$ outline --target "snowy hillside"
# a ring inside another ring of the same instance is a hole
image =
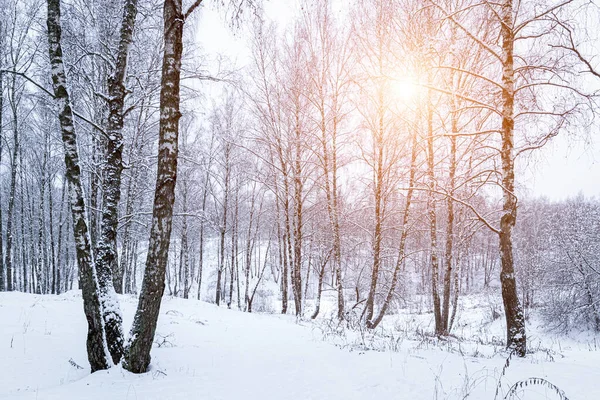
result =
[[[203,399],[207,400],[250,399],[286,399],[295,400],[318,399],[463,399],[494,399],[498,379],[505,363],[506,353],[491,354],[491,346],[481,345],[476,353],[471,346],[461,354],[447,346],[410,340],[399,340],[397,351],[359,351],[353,346],[340,347],[331,343],[341,340],[333,337],[323,341],[324,322],[296,321],[294,317],[271,314],[248,314],[192,300],[165,298],[160,316],[150,373],[133,375],[118,367],[89,375],[85,348],[85,321],[79,292],[72,291],[60,296],[45,296],[17,293],[0,293],[0,318],[3,322],[0,334],[0,399]],[[543,342],[554,343],[553,350],[539,351],[523,359],[513,359],[501,382],[500,399],[515,382],[532,377],[544,378],[561,388],[570,399],[600,399],[600,352],[592,342],[546,338]],[[553,399],[558,397],[551,389],[537,385],[528,387],[521,399]],[[131,323],[136,303],[134,297],[121,297],[126,327]]]

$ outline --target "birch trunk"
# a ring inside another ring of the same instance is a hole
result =
[[[433,106],[428,98],[427,115],[427,145],[428,183],[429,189],[428,194],[427,205],[429,222],[430,244],[431,285],[432,291],[434,312],[435,324],[435,334],[439,335],[443,334],[442,319],[439,291],[439,265],[437,241],[437,220],[434,190],[436,189],[435,172],[435,158],[433,140]]]
[[[228,152],[226,154],[226,170],[224,190],[224,197],[222,211],[222,225],[220,229],[220,242],[219,265],[217,273],[217,279],[215,301],[216,305],[220,305],[220,301],[222,296],[221,289],[222,276],[225,265],[225,238],[227,223],[228,202],[229,182],[229,177],[230,173],[228,161],[229,162]]]
[[[202,201],[201,206],[202,214],[200,222],[199,247],[198,276],[198,286],[197,299],[200,300],[201,298],[201,289],[203,269],[204,257],[204,236],[205,230],[206,208],[209,188],[208,188],[210,177],[210,170],[212,163],[210,161],[206,168],[206,172],[203,190],[202,195]],[[212,149],[213,139],[214,141],[214,134],[211,138],[211,144],[210,149]],[[212,161],[212,156],[209,160]]]
[[[337,154],[336,156],[337,126],[336,117],[334,117],[332,133],[332,139],[331,162],[330,159],[330,152],[328,142],[326,124],[325,105],[323,100],[321,100],[319,107],[321,116],[321,139],[323,151],[323,169],[328,216],[333,236],[333,268],[336,280],[336,286],[338,301],[338,309],[337,316],[339,320],[343,320],[344,316],[345,306],[341,268],[341,245],[338,210],[337,199]],[[313,318],[314,319],[318,314],[318,304]],[[320,291],[318,297],[317,301],[320,301]],[[323,99],[323,94],[320,98]],[[320,281],[322,276],[319,276]],[[332,175],[331,181],[330,174]]]
[[[56,264],[56,252],[55,239],[54,216],[54,203],[53,196],[52,183],[53,179],[51,178],[49,181],[48,199],[49,205],[49,226],[50,242],[49,244],[51,253],[50,256],[50,268],[51,282],[50,280],[52,294],[59,294],[57,287]]]
[[[47,279],[46,275],[43,273],[46,260],[44,256],[43,257],[45,244],[44,235],[45,226],[44,213],[44,202],[46,183],[45,171],[47,162],[48,152],[46,147],[44,153],[42,167],[42,173],[40,189],[40,199],[38,211],[38,241],[37,245],[38,249],[37,263],[36,269],[39,273],[40,277],[43,277],[42,293],[47,294],[47,287],[46,283]],[[26,263],[23,261],[23,267],[25,268]],[[25,270],[24,275],[26,275]]]
[[[118,51],[114,73],[108,79],[108,98],[109,113],[107,126],[106,159],[103,170],[102,213],[100,238],[97,244],[96,270],[98,275],[99,287],[99,295],[103,310],[103,315],[108,346],[113,361],[116,365],[120,361],[123,351],[123,342],[122,319],[119,302],[115,294],[115,288],[118,293],[123,293],[123,276],[119,268],[117,248],[118,208],[121,195],[121,184],[123,141],[122,129],[124,116],[123,111],[126,91],[124,84],[129,47],[131,43],[137,10],[137,0],[127,0],[124,6]]]
[[[57,105],[65,156],[66,177],[69,187],[69,194],[77,259],[80,275],[85,314],[88,323],[87,350],[92,372],[109,367],[109,362],[104,335],[103,323],[97,289],[97,283],[91,253],[90,239],[86,221],[78,151],[76,137],[63,62],[61,42],[60,0],[47,0],[48,11],[47,20],[50,64],[52,69],[52,84]]]
[[[10,101],[13,113],[13,150],[11,162],[11,173],[10,188],[7,214],[6,243],[6,257],[5,261],[6,275],[6,291],[13,291],[13,257],[12,253],[13,249],[14,234],[13,229],[14,209],[17,172],[19,151],[19,142],[17,112],[17,106],[14,97],[15,83],[16,75],[13,74],[12,86],[13,96],[12,101]]]
[[[3,244],[3,234],[2,236],[3,228],[2,207],[0,207],[0,291],[5,291],[5,270]],[[3,92],[4,74],[0,71],[0,166],[2,163],[3,142],[4,143],[2,132],[3,114]],[[0,205],[2,204],[2,200],[1,191],[0,192]],[[3,29],[0,29],[1,33]],[[0,27],[1,28],[1,22]]]
[[[501,137],[502,141],[501,160],[503,207],[499,233],[500,243],[501,272],[500,276],[507,329],[507,347],[523,358],[526,354],[526,341],[525,324],[523,310],[518,298],[514,268],[512,231],[516,221],[517,213],[517,199],[515,194],[514,161],[514,100],[515,96],[514,81],[514,61],[513,57],[514,43],[513,11],[512,0],[504,0],[501,11],[502,22],[501,26],[503,71],[502,78],[502,126]]]
[[[374,218],[375,222],[372,249],[373,259],[371,279],[368,296],[366,301],[365,310],[366,314],[365,323],[368,326],[372,324],[374,313],[374,305],[381,262],[382,228],[384,213],[383,185],[384,173],[383,159],[384,157],[384,109],[383,95],[380,88],[379,98],[378,123],[378,130],[374,134],[374,150],[375,158],[373,175],[374,187]]]
[[[164,0],[164,52],[162,68],[160,103],[160,116],[158,154],[158,167],[151,230],[145,269],[139,301],[128,343],[125,349],[123,367],[133,373],[142,373],[147,371],[151,359],[150,354],[165,286],[165,278],[172,227],[173,206],[175,198],[175,187],[177,175],[178,141],[180,110],[180,84],[181,62],[183,47],[182,38],[184,21],[181,0]]]
[[[448,182],[450,196],[447,197],[447,211],[446,234],[445,265],[443,292],[442,323],[442,328],[445,335],[449,334],[450,301],[451,291],[453,263],[454,226],[454,202],[452,198],[454,194],[456,169],[456,135],[458,132],[456,119],[453,115],[452,120],[452,134],[450,138],[451,143],[450,150],[449,183]]]
[[[293,285],[295,306],[296,316],[302,316],[302,277],[301,273],[302,265],[302,252],[303,230],[303,202],[302,195],[303,189],[301,161],[300,162],[301,152],[301,132],[298,126],[296,130],[294,172],[294,204],[295,208],[294,223],[294,237],[293,278]]]
[[[189,274],[189,259],[188,236],[187,213],[187,181],[184,182],[183,197],[183,219],[181,239],[180,262],[183,268],[179,268],[182,270],[182,278],[183,298],[188,300],[189,294],[190,285]]]
[[[231,239],[231,252],[230,277],[228,298],[227,307],[231,308],[233,297],[233,292],[235,275],[234,267],[236,263],[236,255],[235,250],[237,246],[238,213],[239,207],[238,205],[239,201],[239,184],[236,184],[235,201],[234,215],[233,217]]]

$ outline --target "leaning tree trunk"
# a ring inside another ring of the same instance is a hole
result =
[[[108,368],[109,364],[104,334],[103,323],[97,289],[97,282],[92,261],[90,239],[85,216],[85,210],[77,145],[72,113],[67,86],[62,56],[60,14],[60,0],[47,0],[48,10],[47,23],[50,61],[52,73],[52,84],[57,105],[65,156],[65,163],[66,169],[65,176],[68,183],[77,260],[79,269],[85,315],[88,323],[87,350],[92,372]]]
[[[507,347],[523,358],[526,354],[526,337],[524,316],[522,308],[518,298],[514,268],[512,234],[512,230],[516,223],[517,209],[517,199],[515,195],[514,160],[514,99],[515,95],[514,84],[514,61],[513,57],[514,41],[512,0],[504,0],[502,7],[502,22],[501,26],[503,71],[502,78],[502,147],[501,151],[503,202],[503,208],[499,234],[501,266],[501,272],[500,276],[507,329]]]
[[[327,257],[323,263],[322,261],[320,268],[318,278],[317,297],[315,303],[315,309],[312,315],[311,314],[311,319],[316,319],[319,314],[320,310],[323,283],[326,267],[329,257]],[[338,316],[339,319],[339,313]]]
[[[123,367],[131,372],[138,373],[146,372],[151,360],[150,352],[154,338],[163,293],[165,286],[165,274],[168,258],[177,172],[178,144],[178,127],[180,116],[180,83],[181,61],[183,48],[182,37],[184,20],[181,0],[164,0],[164,51],[161,82],[159,139],[158,148],[158,165],[151,230],[143,281],[138,305],[130,335],[124,354]]]

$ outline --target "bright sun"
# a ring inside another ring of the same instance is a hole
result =
[[[392,82],[392,89],[394,96],[403,101],[409,101],[414,99],[418,96],[419,89],[418,85],[414,81],[410,79],[399,79]]]

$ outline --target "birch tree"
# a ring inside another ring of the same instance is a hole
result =
[[[66,176],[69,187],[69,194],[77,258],[80,274],[80,281],[84,303],[84,309],[88,325],[87,342],[88,359],[91,366],[92,372],[102,369],[106,369],[110,364],[102,317],[102,310],[98,296],[98,283],[93,264],[89,234],[86,221],[84,200],[83,198],[77,141],[64,68],[61,41],[61,17],[60,0],[47,0],[48,12],[47,21],[50,64],[52,68],[52,84],[57,105],[65,156]]]
[[[498,235],[501,266],[500,277],[507,329],[507,346],[520,356],[526,356],[525,320],[517,289],[514,266],[512,233],[517,217],[517,196],[515,184],[515,162],[518,156],[542,147],[568,125],[584,108],[589,106],[589,97],[579,89],[572,73],[576,61],[561,48],[553,45],[565,36],[565,31],[547,18],[574,3],[570,0],[537,6],[505,0],[496,4],[476,1],[453,4],[443,4],[430,0],[431,4],[439,10],[444,18],[455,25],[476,46],[492,60],[494,67],[482,74],[470,70],[460,71],[477,78],[481,83],[493,87],[489,98],[470,98],[472,105],[490,111],[493,116],[485,127],[497,134],[494,144],[498,149],[500,165],[497,178],[493,181],[502,191],[502,204],[498,227],[483,219],[484,224]],[[492,26],[498,35],[483,37],[477,34],[475,27],[483,22]],[[535,122],[544,129],[530,136],[523,129],[525,124]],[[561,101],[547,103],[543,98],[542,94],[552,90]],[[537,50],[546,45],[552,50],[541,55]]]
[[[162,68],[158,157],[158,167],[154,200],[152,222],[144,275],[139,301],[132,328],[124,352],[123,366],[133,373],[145,373],[150,363],[150,352],[154,339],[161,301],[165,286],[165,273],[167,265],[172,225],[173,207],[175,196],[175,186],[177,175],[178,141],[178,128],[180,116],[180,86],[181,64],[183,49],[183,23],[200,4],[201,0],[195,2],[187,11],[183,12],[181,0],[165,0],[163,9],[164,29],[164,51]]]

